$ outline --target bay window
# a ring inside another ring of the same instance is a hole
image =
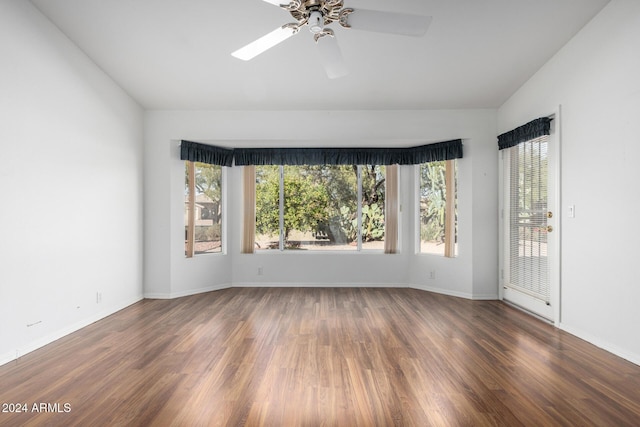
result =
[[[412,147],[226,148],[182,140],[180,158],[186,160],[185,217],[185,254],[192,257],[194,253],[220,252],[222,242],[222,181],[222,167],[243,166],[243,196],[241,253],[248,254],[258,251],[281,250],[333,250],[348,251],[379,250],[391,255],[398,251],[399,165],[420,165],[420,240],[425,252],[442,249],[444,256],[456,256],[456,238],[455,159],[462,157],[462,140],[458,139]]]

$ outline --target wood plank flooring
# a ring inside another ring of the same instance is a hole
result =
[[[615,356],[496,301],[471,301],[409,289],[315,288],[234,288],[173,300],[145,300],[0,368],[0,405],[26,404],[26,413],[0,413],[0,426],[428,426],[640,426],[640,367]]]

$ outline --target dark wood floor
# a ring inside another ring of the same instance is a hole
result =
[[[496,301],[472,301],[407,289],[261,289],[235,288],[173,300],[145,300],[0,368],[0,402],[7,411],[11,404],[27,404],[27,413],[0,413],[1,426],[77,425],[82,426],[206,426],[210,425],[329,426],[481,426],[485,425],[526,426],[640,426],[640,367],[621,359]]]

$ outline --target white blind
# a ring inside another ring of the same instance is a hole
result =
[[[547,201],[548,141],[549,137],[546,135],[541,137],[521,143],[508,149],[509,167],[505,168],[505,181],[509,186],[509,280],[505,285],[548,303],[550,295],[547,254]]]

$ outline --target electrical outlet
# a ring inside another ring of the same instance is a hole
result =
[[[436,274],[435,271],[430,271],[429,274],[429,279],[434,280],[436,278]]]
[[[96,303],[98,304],[102,302],[102,293],[100,292],[96,292]]]
[[[263,267],[258,267],[257,270],[257,274],[258,276],[262,276],[263,274]]]

